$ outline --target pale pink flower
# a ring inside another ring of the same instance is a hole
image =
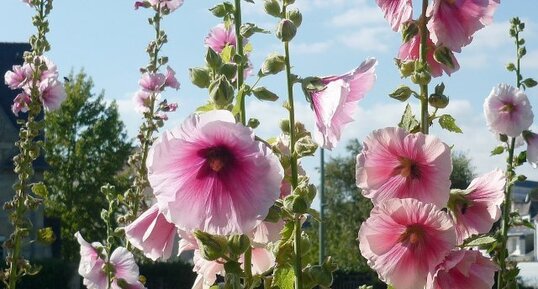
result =
[[[123,289],[126,288],[121,286],[117,283],[123,282],[126,283],[129,289],[141,289],[145,288],[143,284],[139,281],[139,269],[134,259],[133,254],[123,247],[117,247],[113,252],[110,257],[110,263],[114,269],[114,277],[111,288],[114,289]]]
[[[79,275],[83,277],[83,283],[90,289],[99,289],[108,287],[106,275],[103,280],[102,276],[104,274],[103,268],[105,264],[104,257],[100,252],[103,248],[102,244],[97,242],[91,244],[84,240],[84,239],[78,231],[75,235],[80,246],[80,261],[78,271]]]
[[[132,223],[125,227],[125,233],[127,238],[132,245],[142,251],[145,256],[155,261],[160,258],[164,260],[168,259],[171,255],[175,242],[175,238],[177,234],[175,225],[167,221],[163,214],[159,212],[157,204],[152,206]]]
[[[265,221],[259,224],[254,230],[251,237],[251,241],[257,246],[264,246],[268,244],[277,242],[280,238],[280,233],[284,226],[284,220],[280,220],[274,223]]]
[[[155,142],[150,151],[147,163],[149,180],[161,210],[178,228],[188,231],[200,230],[213,234],[226,235],[248,233],[265,218],[269,209],[279,197],[279,189],[283,175],[282,169],[278,159],[266,145],[255,140],[253,130],[236,123],[234,117],[229,111],[217,110],[189,116],[181,126],[165,133]]]
[[[230,46],[236,47],[237,40],[234,29],[231,27],[226,28],[226,26],[222,23],[217,25],[211,29],[209,34],[205,39],[206,46],[210,48],[217,53],[221,53],[224,48],[229,45]]]
[[[194,282],[192,289],[208,289],[214,284],[216,280],[218,275],[225,276],[224,266],[223,264],[215,261],[209,261],[204,259],[200,254],[199,250],[194,250],[193,262],[194,264],[193,271],[197,273],[197,277]]]
[[[184,1],[182,0],[148,0],[151,5],[156,9],[159,7],[162,9],[166,8],[171,12],[175,11],[177,9],[182,6]]]
[[[426,61],[430,70],[431,75],[434,77],[438,77],[442,75],[443,71],[449,76],[460,68],[458,61],[452,53],[451,58],[452,62],[455,66],[452,68],[438,62],[434,58],[434,51],[436,47],[430,39],[428,39],[427,44],[427,48]],[[411,39],[407,42],[403,43],[400,48],[397,58],[403,61],[413,61],[419,59],[420,37],[418,34]]]
[[[60,108],[61,104],[67,96],[65,89],[62,83],[54,78],[49,79],[41,82],[39,88],[40,94],[41,92],[40,99],[42,102],[43,106],[46,111],[52,111],[56,110]]]
[[[178,104],[176,103],[169,103],[167,106],[167,111],[171,112],[175,112],[177,110],[178,106]]]
[[[289,135],[281,134],[277,139],[275,144],[276,148],[280,151],[281,157],[284,158],[290,159],[291,155],[289,147],[290,143],[290,139]],[[280,189],[280,199],[284,199],[287,196],[291,194],[291,165],[284,169],[284,177],[281,184]],[[307,174],[306,173],[303,168],[299,160],[297,166],[298,171],[297,172],[299,176],[303,176]]]
[[[439,264],[436,269],[428,275],[428,279],[426,289],[489,289],[493,288],[495,272],[498,271],[498,266],[488,258],[484,257],[479,251],[463,250],[453,250],[446,258],[443,263]]]
[[[142,89],[142,90],[153,93],[157,93],[162,91],[164,87],[166,81],[166,77],[164,74],[160,73],[153,73],[147,72],[142,75],[140,81],[139,79],[139,84]]]
[[[265,248],[252,248],[252,257],[251,261],[252,267],[252,274],[261,274],[265,272],[271,268],[275,265],[275,258],[271,251]]]
[[[28,70],[28,66],[26,66],[14,65],[12,69],[14,70],[10,71],[12,70],[6,72],[4,77],[5,81],[5,84],[11,89],[18,89],[22,88],[27,84],[27,80],[31,77],[31,71]]]
[[[178,229],[177,231],[180,238],[178,252],[178,256],[184,252],[198,249],[198,243],[196,239],[192,233],[189,233],[185,231]]]
[[[390,199],[374,207],[369,218],[362,224],[359,233],[359,244],[362,255],[368,260],[370,266],[379,274],[381,278],[396,289],[415,289],[424,287],[428,273],[433,270],[439,264],[455,245],[456,237],[453,225],[448,215],[433,204],[426,204],[414,199]]]
[[[45,64],[46,68],[46,69],[42,72],[40,81],[45,81],[49,79],[57,79],[59,74],[57,70],[57,66],[49,59],[45,56],[40,56],[38,57],[41,62]],[[33,64],[29,66],[31,66],[33,71]]]
[[[335,147],[341,136],[342,131],[345,125],[353,121],[353,117],[356,110],[358,101],[361,100],[372,87],[376,79],[375,68],[377,61],[373,58],[369,58],[362,63],[358,68],[346,74],[339,76],[330,76],[321,78],[322,83],[326,86],[323,90],[313,92],[310,94],[312,107],[314,111],[316,120],[315,140],[322,147],[330,150]]]
[[[532,107],[529,100],[524,92],[516,88],[506,84],[499,84],[498,86],[494,87],[484,102],[484,111],[488,128],[493,132],[497,134],[504,134],[511,137],[518,137],[523,131],[528,129],[533,122],[534,114],[533,116]]]
[[[398,31],[402,24],[412,19],[412,15],[413,9],[412,4],[412,0],[376,0],[378,6],[380,7],[384,14],[385,19],[389,22],[391,26],[394,31]]]
[[[523,131],[523,136],[527,144],[527,160],[532,166],[535,170],[538,166],[538,134],[534,133],[530,131]]]
[[[14,115],[18,117],[18,113],[22,112],[24,113],[28,111],[29,105],[31,101],[31,97],[25,92],[23,91],[17,95],[13,101],[13,104],[11,108]]]
[[[498,169],[474,179],[465,191],[458,191],[452,194],[448,206],[450,213],[454,220],[457,236],[457,243],[461,244],[469,237],[475,234],[488,233],[493,225],[499,218],[501,214],[500,207],[504,200],[504,189],[506,182],[505,174]]]
[[[394,198],[414,198],[426,203],[432,203],[440,207],[446,206],[449,196],[451,170],[452,166],[450,148],[437,137],[420,133],[410,134],[400,128],[394,128],[390,127],[373,131],[364,141],[363,150],[357,157],[356,181],[364,196],[372,199],[374,205],[384,200]]]
[[[165,78],[165,86],[167,86],[173,88],[177,90],[180,88],[180,84],[176,78],[175,75],[176,74],[174,70],[169,66],[167,66],[167,72]]]
[[[133,96],[132,100],[134,105],[135,111],[136,111],[143,114],[144,113],[149,111],[149,109],[151,93],[143,90],[138,90]]]
[[[429,7],[427,14],[431,18],[427,26],[430,32],[431,38],[435,44],[446,46],[452,51],[461,52],[461,48],[471,43],[472,39],[474,33],[492,22],[494,12],[500,0],[434,0],[433,5]]]
[[[164,121],[168,120],[168,115],[164,112],[161,111],[161,112],[156,113],[155,116],[156,117]]]

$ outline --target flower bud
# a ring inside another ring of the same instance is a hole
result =
[[[301,214],[305,214],[308,210],[309,206],[304,197],[298,195],[292,194],[294,195],[290,195],[284,199],[284,207],[288,210],[294,213]]]
[[[436,61],[450,68],[450,69],[454,69],[456,67],[456,63],[454,61],[454,57],[453,53],[449,48],[442,46],[435,48],[434,55],[434,57],[435,61]]]
[[[415,69],[415,61],[406,61],[402,62],[398,60],[397,59],[397,64],[398,66],[402,77],[406,78],[412,75]]]
[[[281,18],[281,9],[279,4],[277,0],[265,0],[264,3],[264,9],[266,13],[272,16]]]
[[[444,83],[440,83],[442,84],[436,86],[435,88],[435,92],[429,97],[428,101],[431,106],[435,108],[439,108],[441,109],[446,107],[449,103],[449,98],[445,95],[444,94],[444,90],[445,88]]]
[[[238,256],[244,253],[250,246],[250,242],[249,238],[245,235],[233,235],[228,238],[228,247],[231,253],[237,256]]]
[[[205,68],[190,68],[189,71],[191,82],[195,85],[201,88],[206,88],[209,86],[210,82],[209,71]]]
[[[248,121],[248,122],[247,126],[253,129],[257,128],[259,126],[260,122],[258,119],[254,118],[250,118]]]
[[[209,95],[215,104],[219,107],[224,107],[232,103],[234,96],[234,90],[232,86],[228,80],[223,76],[221,76],[216,80],[212,82],[209,86]]]
[[[254,24],[250,23],[245,23],[241,25],[240,30],[240,34],[245,38],[249,38],[256,33],[269,33],[269,32],[259,27]]]
[[[511,72],[516,70],[516,68],[514,64],[515,63],[509,63],[506,65],[506,69]]]
[[[227,241],[225,237],[213,235],[198,230],[193,233],[196,238],[200,249],[200,252],[203,258],[209,261],[214,261],[226,255],[227,249]]]
[[[431,74],[425,70],[421,70],[421,71],[414,72],[411,76],[411,81],[416,84],[423,85],[428,85],[431,80]]]
[[[288,134],[291,132],[290,125],[290,121],[288,119],[284,119],[280,121],[280,128],[284,133]]]
[[[230,80],[235,78],[237,74],[237,65],[234,63],[224,63],[220,68],[219,72],[224,75],[227,79],[231,79]]]
[[[260,71],[263,75],[276,74],[284,70],[286,65],[284,56],[276,54],[270,54],[265,60]]]
[[[312,138],[308,135],[297,140],[295,144],[295,151],[298,157],[311,156],[315,153],[318,147],[318,146],[312,139]]]
[[[418,34],[419,30],[417,23],[414,21],[408,21],[402,25],[402,37],[403,43],[407,43],[409,41],[415,36]]]
[[[288,19],[282,19],[279,24],[277,30],[276,35],[280,40],[284,42],[288,42],[292,40],[295,36],[297,32],[297,28],[293,22]]]
[[[303,18],[301,12],[297,9],[296,8],[288,11],[287,12],[286,18],[293,22],[293,23],[297,28],[301,26]]]
[[[215,70],[219,68],[222,64],[222,60],[219,54],[215,52],[212,48],[208,47],[208,49],[206,55],[206,62],[208,66]]]
[[[270,91],[264,87],[257,87],[252,90],[254,96],[260,100],[265,101],[274,101],[278,100],[278,96],[274,93]]]
[[[403,86],[398,87],[393,93],[389,94],[390,97],[403,102],[404,101],[405,101],[411,96],[413,92],[408,86]]]
[[[224,2],[224,3],[217,5],[212,8],[209,9],[215,17],[222,18],[234,12],[234,8],[232,4],[230,3]]]

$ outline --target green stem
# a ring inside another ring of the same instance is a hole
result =
[[[249,247],[244,254],[244,268],[246,277],[245,280],[245,284],[244,289],[249,289],[252,284],[252,247]]]
[[[428,36],[427,22],[428,20],[426,15],[428,4],[428,0],[422,0],[422,14],[419,21],[420,45],[419,56],[419,60],[422,67],[427,67],[427,52]],[[421,132],[425,134],[429,134],[429,126],[428,95],[428,84],[420,84],[420,94],[421,116]]]
[[[236,39],[236,44],[237,48],[236,50],[240,60],[237,64],[237,91],[241,94],[244,81],[244,56],[243,37],[240,32],[241,24],[242,26],[241,4],[241,0],[235,0],[235,12],[234,19]],[[241,123],[246,126],[246,110],[245,99],[244,95],[240,97],[240,109]]]
[[[521,58],[519,52],[520,47],[519,42],[519,27],[516,27],[516,33],[515,37],[516,45],[516,59],[517,57],[516,65],[516,83],[518,88],[521,88],[522,75],[521,74]]]
[[[511,181],[514,175],[514,169],[513,164],[515,145],[516,138],[514,137],[510,140],[509,153],[507,164],[505,194],[505,201],[503,205],[503,217],[501,225],[501,233],[502,233],[500,250],[499,255],[499,260],[500,271],[498,275],[498,289],[505,288],[506,281],[504,277],[505,277],[507,270],[506,266],[507,250],[506,248],[508,235],[510,217],[511,203],[511,193],[512,183]]]

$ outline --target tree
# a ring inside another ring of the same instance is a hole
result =
[[[45,128],[45,153],[47,162],[50,168],[44,175],[44,179],[49,191],[49,198],[46,204],[46,215],[59,218],[61,222],[62,256],[66,259],[75,261],[78,257],[78,246],[73,237],[75,232],[81,231],[87,240],[102,240],[106,231],[100,219],[100,211],[106,207],[106,200],[100,191],[100,187],[108,183],[116,186],[119,192],[127,188],[127,176],[121,172],[125,170],[127,160],[131,151],[131,143],[127,138],[124,125],[120,118],[115,101],[107,105],[103,92],[96,96],[93,91],[93,82],[83,71],[75,76],[71,75],[71,81],[66,81],[66,91],[68,96],[58,111],[47,114]]]
[[[450,188],[459,189],[466,189],[474,177],[475,176],[474,172],[474,168],[471,163],[471,160],[465,153],[456,151],[452,153],[452,159],[453,169],[450,178],[452,183]]]

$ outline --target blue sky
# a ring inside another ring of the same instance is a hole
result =
[[[291,47],[292,59],[295,73],[302,76],[339,74],[347,72],[360,64],[367,57],[375,57],[380,61],[377,69],[378,80],[374,88],[359,105],[356,121],[347,127],[341,143],[332,154],[341,154],[349,138],[363,139],[372,129],[396,125],[404,106],[386,96],[401,83],[409,83],[400,78],[393,61],[399,47],[400,36],[392,31],[373,0],[296,0],[303,14],[303,23]],[[51,27],[49,38],[53,50],[47,54],[58,66],[63,75],[83,69],[94,79],[96,91],[105,90],[107,99],[116,99],[130,135],[134,137],[141,117],[134,112],[130,97],[137,90],[138,68],[147,64],[146,45],[153,36],[146,19],[152,13],[148,10],[133,10],[134,1],[86,0],[56,0],[54,10],[50,17]],[[525,35],[528,53],[524,65],[524,76],[538,78],[538,19],[535,14],[538,9],[538,0],[504,0],[496,12],[494,24],[478,32],[472,44],[464,48],[462,54],[457,56],[462,68],[451,77],[442,78],[447,87],[445,92],[452,98],[448,111],[453,114],[464,131],[463,135],[442,132],[437,128],[432,131],[457,150],[467,152],[472,159],[478,173],[487,172],[496,167],[503,167],[503,157],[489,158],[489,152],[496,144],[494,136],[487,131],[482,111],[482,103],[494,85],[501,82],[514,83],[514,76],[504,69],[505,64],[514,58],[514,48],[508,35],[509,19],[519,15],[527,24]],[[170,101],[179,103],[179,111],[171,116],[168,126],[175,125],[207,99],[206,91],[193,86],[188,79],[188,68],[202,65],[204,53],[203,40],[210,28],[219,22],[206,10],[219,2],[214,0],[185,0],[184,6],[166,18],[163,25],[170,39],[164,50],[182,85],[179,92],[169,91],[166,95]],[[5,0],[0,11],[0,42],[25,42],[34,30],[30,23],[33,10],[17,0]],[[258,117],[262,122],[257,134],[268,137],[278,134],[278,120],[287,115],[279,103],[263,103],[251,98],[248,104],[248,117]],[[251,39],[254,49],[252,60],[256,70],[269,53],[282,51],[281,45],[272,35],[256,35]],[[255,5],[244,2],[244,22],[253,22],[269,30],[274,30],[275,19],[262,13],[261,0]],[[313,127],[312,114],[298,87],[296,88],[298,118]],[[263,81],[267,87],[285,98],[283,76],[277,76]],[[318,164],[317,158],[312,158],[304,162],[315,183],[318,179],[314,169]],[[533,105],[535,114],[538,114],[538,88],[526,91]],[[531,179],[538,179],[538,172],[527,165],[523,170]]]

